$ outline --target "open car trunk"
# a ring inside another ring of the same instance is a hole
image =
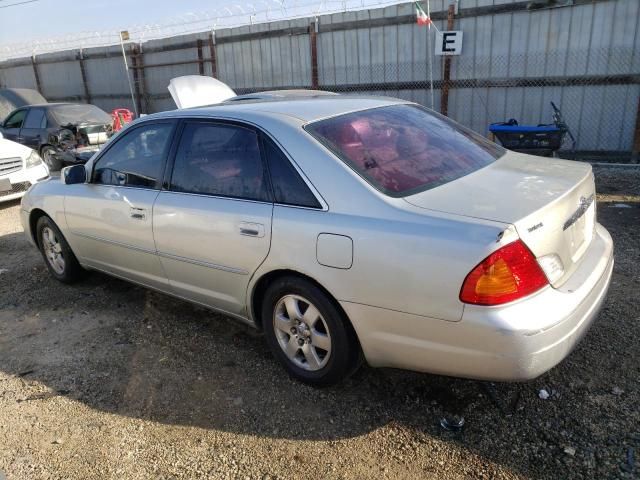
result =
[[[592,240],[596,220],[594,179],[590,165],[578,162],[541,158],[513,152],[509,152],[497,161],[477,171],[446,184],[405,198],[410,204],[427,209],[513,224],[521,238],[537,258],[553,254],[557,255],[562,262],[564,273],[550,282],[555,287],[559,287],[569,278]]]

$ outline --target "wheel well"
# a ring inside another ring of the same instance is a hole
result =
[[[37,223],[40,218],[47,215],[43,210],[35,208],[30,213],[29,222],[30,228],[30,232],[33,240],[35,244],[39,246],[36,229]]]
[[[39,153],[41,156],[44,149],[44,148],[49,147],[56,148],[52,145],[47,143],[48,144],[44,144],[39,147]]]
[[[286,277],[297,277],[303,279],[312,283],[321,290],[334,305],[342,315],[346,322],[354,337],[358,342],[356,333],[346,313],[340,304],[330,292],[318,282],[314,279],[297,271],[284,269],[272,271],[264,275],[259,279],[254,288],[251,300],[251,306],[253,315],[253,319],[257,327],[262,331],[262,319],[261,317],[262,303],[267,287],[273,282],[279,278]]]

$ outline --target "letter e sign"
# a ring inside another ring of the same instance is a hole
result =
[[[436,32],[436,38],[435,55],[461,55],[462,43],[463,31],[443,31],[441,32]]]

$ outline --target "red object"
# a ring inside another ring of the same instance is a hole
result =
[[[548,280],[536,260],[534,255],[521,240],[517,240],[495,251],[485,259],[468,274],[463,284],[460,295],[460,301],[467,303],[481,305],[497,305],[516,300],[531,294],[549,284]]]
[[[113,131],[116,132],[122,129],[125,125],[133,120],[134,114],[129,110],[125,108],[119,108],[112,110],[111,114],[113,121]]]

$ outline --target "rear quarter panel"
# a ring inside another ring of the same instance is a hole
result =
[[[324,211],[276,205],[273,212],[272,243],[268,257],[253,277],[250,289],[261,276],[273,270],[288,269],[300,272],[316,280],[338,300],[368,305],[451,321],[460,321],[464,307],[458,297],[462,282],[471,269],[491,252],[512,239],[507,235],[498,240],[498,234],[509,228],[507,224],[429,211],[409,204],[401,199],[391,199],[376,190],[302,129],[301,121],[276,116],[255,121],[271,134],[299,167],[326,203]],[[317,257],[317,237],[323,233],[349,236],[353,241],[353,265],[349,268],[335,268],[319,264]]]
[[[295,270],[316,280],[338,300],[368,305],[450,321],[460,321],[464,307],[458,298],[461,285],[468,272],[490,251],[498,247],[497,238],[504,226],[465,222],[443,217],[427,217],[423,214],[411,214],[400,211],[386,217],[351,214],[277,206],[274,210],[271,252],[255,276],[254,281],[269,271],[281,269]],[[353,241],[353,262],[350,268],[335,268],[319,264],[316,251],[317,239],[321,233],[331,233],[350,237]]]

